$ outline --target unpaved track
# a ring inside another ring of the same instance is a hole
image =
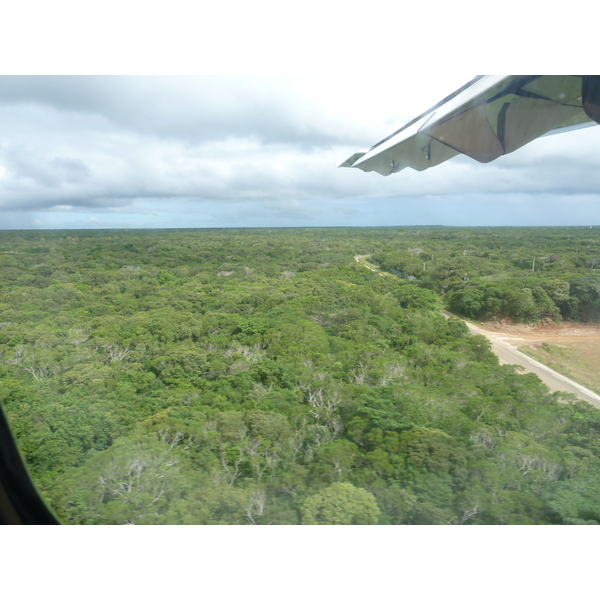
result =
[[[498,357],[501,364],[513,364],[523,367],[523,372],[536,374],[551,390],[569,392],[574,394],[583,400],[600,409],[600,396],[592,391],[541,363],[520,352],[516,347],[538,341],[550,341],[542,334],[527,335],[530,339],[502,332],[491,331],[478,327],[464,320],[472,335],[482,335],[489,339],[492,345],[491,349]],[[460,318],[444,310],[444,316]],[[561,340],[560,335],[550,335],[553,340]]]

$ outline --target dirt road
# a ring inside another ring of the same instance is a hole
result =
[[[576,382],[517,350],[519,346],[531,344],[537,342],[556,342],[562,340],[581,339],[584,335],[588,340],[591,336],[600,338],[600,328],[593,327],[566,327],[556,326],[545,330],[530,328],[523,326],[512,326],[513,331],[517,331],[518,334],[507,333],[506,329],[511,329],[510,325],[497,325],[505,331],[491,331],[464,321],[472,334],[484,336],[491,341],[493,351],[498,357],[501,364],[513,364],[522,366],[525,373],[535,373],[552,391],[563,391],[573,393],[583,400],[595,406],[600,409],[600,396]],[[444,310],[445,317],[456,316]]]

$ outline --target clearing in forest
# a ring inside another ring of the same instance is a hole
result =
[[[505,322],[488,322],[483,325],[483,329],[504,334],[501,339],[529,356],[600,394],[600,325],[570,323],[546,324],[539,326],[520,324],[512,324]]]

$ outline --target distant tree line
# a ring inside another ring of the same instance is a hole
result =
[[[584,322],[600,322],[600,272],[597,268],[600,257],[600,238],[597,233],[598,229],[580,228],[511,228],[451,229],[444,228],[437,231],[422,231],[419,236],[400,245],[373,255],[372,260],[386,271],[415,279],[420,286],[432,289],[442,295],[449,310],[467,317],[484,320],[506,318],[524,322],[558,321],[567,319]]]

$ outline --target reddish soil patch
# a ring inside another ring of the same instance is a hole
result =
[[[591,341],[600,341],[600,325],[588,324],[581,324],[569,322],[557,323],[548,323],[537,325],[516,324],[507,320],[491,321],[484,323],[475,323],[480,327],[488,331],[501,334],[502,339],[514,346],[533,345],[544,342],[557,345]]]

